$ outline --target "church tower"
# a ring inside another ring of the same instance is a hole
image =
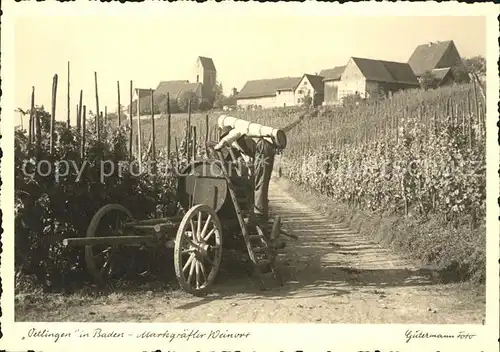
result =
[[[199,56],[196,63],[196,82],[202,83],[202,98],[207,100],[211,103],[213,103],[215,99],[215,89],[217,80],[216,69],[212,59],[210,58]]]

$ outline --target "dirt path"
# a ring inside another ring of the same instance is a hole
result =
[[[249,278],[231,276],[232,265],[224,265],[214,288],[214,293],[202,298],[194,297],[179,291],[116,293],[102,297],[58,296],[47,296],[40,301],[18,300],[16,311],[16,321],[97,321],[212,322],[276,322],[372,323],[481,323],[485,313],[484,297],[466,285],[437,283],[438,278],[429,270],[422,269],[417,262],[404,259],[355,233],[342,223],[335,223],[315,211],[306,204],[301,204],[286,191],[280,183],[272,182],[270,193],[272,211],[282,216],[285,228],[301,237],[296,241],[288,239],[286,248],[278,260],[285,283],[284,287],[273,287],[265,291],[260,291],[255,288]]]

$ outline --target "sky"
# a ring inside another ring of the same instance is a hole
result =
[[[57,72],[58,82],[56,120],[65,120],[67,115],[67,66],[70,61],[70,108],[72,121],[76,120],[76,108],[81,88],[83,92],[83,105],[94,112],[96,108],[93,72],[97,72],[100,110],[107,106],[108,112],[117,111],[117,81],[120,81],[122,105],[128,106],[130,79],[134,88],[156,88],[160,81],[181,79],[195,81],[194,65],[198,56],[212,57],[217,70],[217,80],[221,82],[227,95],[235,86],[239,91],[247,80],[302,75],[345,64],[351,56],[406,62],[417,45],[435,41],[454,40],[461,57],[486,56],[485,17],[461,17],[454,16],[442,17],[349,17],[345,16],[262,17],[255,16],[217,17],[212,16],[192,18],[177,16],[162,21],[145,17],[128,18],[123,16],[45,17],[19,18],[15,27],[15,54],[16,108],[29,109],[32,85],[36,91],[36,105],[43,105],[50,111],[52,78]]]

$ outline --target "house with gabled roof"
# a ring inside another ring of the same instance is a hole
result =
[[[462,68],[464,64],[456,46],[452,40],[445,41],[431,42],[417,46],[410,57],[408,63],[417,77],[420,78],[424,73],[428,71],[434,74],[442,75],[445,71],[434,71],[440,69],[450,69],[450,72],[446,72],[446,74],[449,78],[443,81],[444,83],[449,82],[448,79],[453,79],[453,70],[456,68]],[[446,78],[444,75],[442,78]]]
[[[323,77],[324,91],[324,100],[323,105],[335,105],[340,103],[338,96],[338,89],[341,77],[344,70],[346,66],[338,66],[331,69],[325,69],[320,71],[319,75]]]
[[[357,95],[362,98],[369,98],[396,92],[403,89],[418,88],[419,84],[418,80],[408,63],[353,57],[351,57],[342,73],[338,86],[338,98],[341,102],[344,97],[350,95]]]
[[[305,74],[300,77],[285,77],[269,79],[264,79],[247,81],[237,96],[237,105],[244,108],[253,106],[265,108],[280,107],[287,107],[301,105],[310,97],[311,99],[311,105],[321,105],[323,100],[323,77],[317,75]]]
[[[310,105],[315,106],[322,105],[324,97],[324,91],[323,76],[320,75],[304,74],[295,89],[295,97],[296,105],[303,105],[310,97],[311,101]]]
[[[215,99],[216,75],[216,69],[212,59],[210,58],[199,56],[195,64],[196,82],[191,82],[188,80],[179,80],[161,81],[153,93],[153,104],[158,106],[165,105],[167,94],[169,95],[171,101],[176,101],[183,93],[188,92],[194,93],[197,97],[199,102],[203,101],[207,101],[212,105]],[[139,99],[139,103],[141,114],[149,114],[151,110],[151,89],[140,89],[138,88],[134,90],[133,103],[133,108],[134,114],[136,113],[137,99]]]
[[[253,80],[247,81],[236,97],[238,107],[246,108],[254,106],[265,108],[269,108],[283,106],[291,106],[295,105],[295,89],[300,82],[301,77],[280,77],[282,78],[265,79]]]

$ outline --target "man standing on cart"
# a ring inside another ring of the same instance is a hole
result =
[[[257,224],[259,224],[267,238],[269,235],[268,225],[269,221],[269,200],[268,196],[269,190],[269,185],[273,169],[276,152],[276,148],[267,137],[250,137],[240,131],[229,126],[225,126],[219,129],[221,138],[219,142],[213,149],[219,150],[226,146],[230,147],[237,151],[241,154],[247,163],[253,161],[254,171],[254,207],[253,211]]]

